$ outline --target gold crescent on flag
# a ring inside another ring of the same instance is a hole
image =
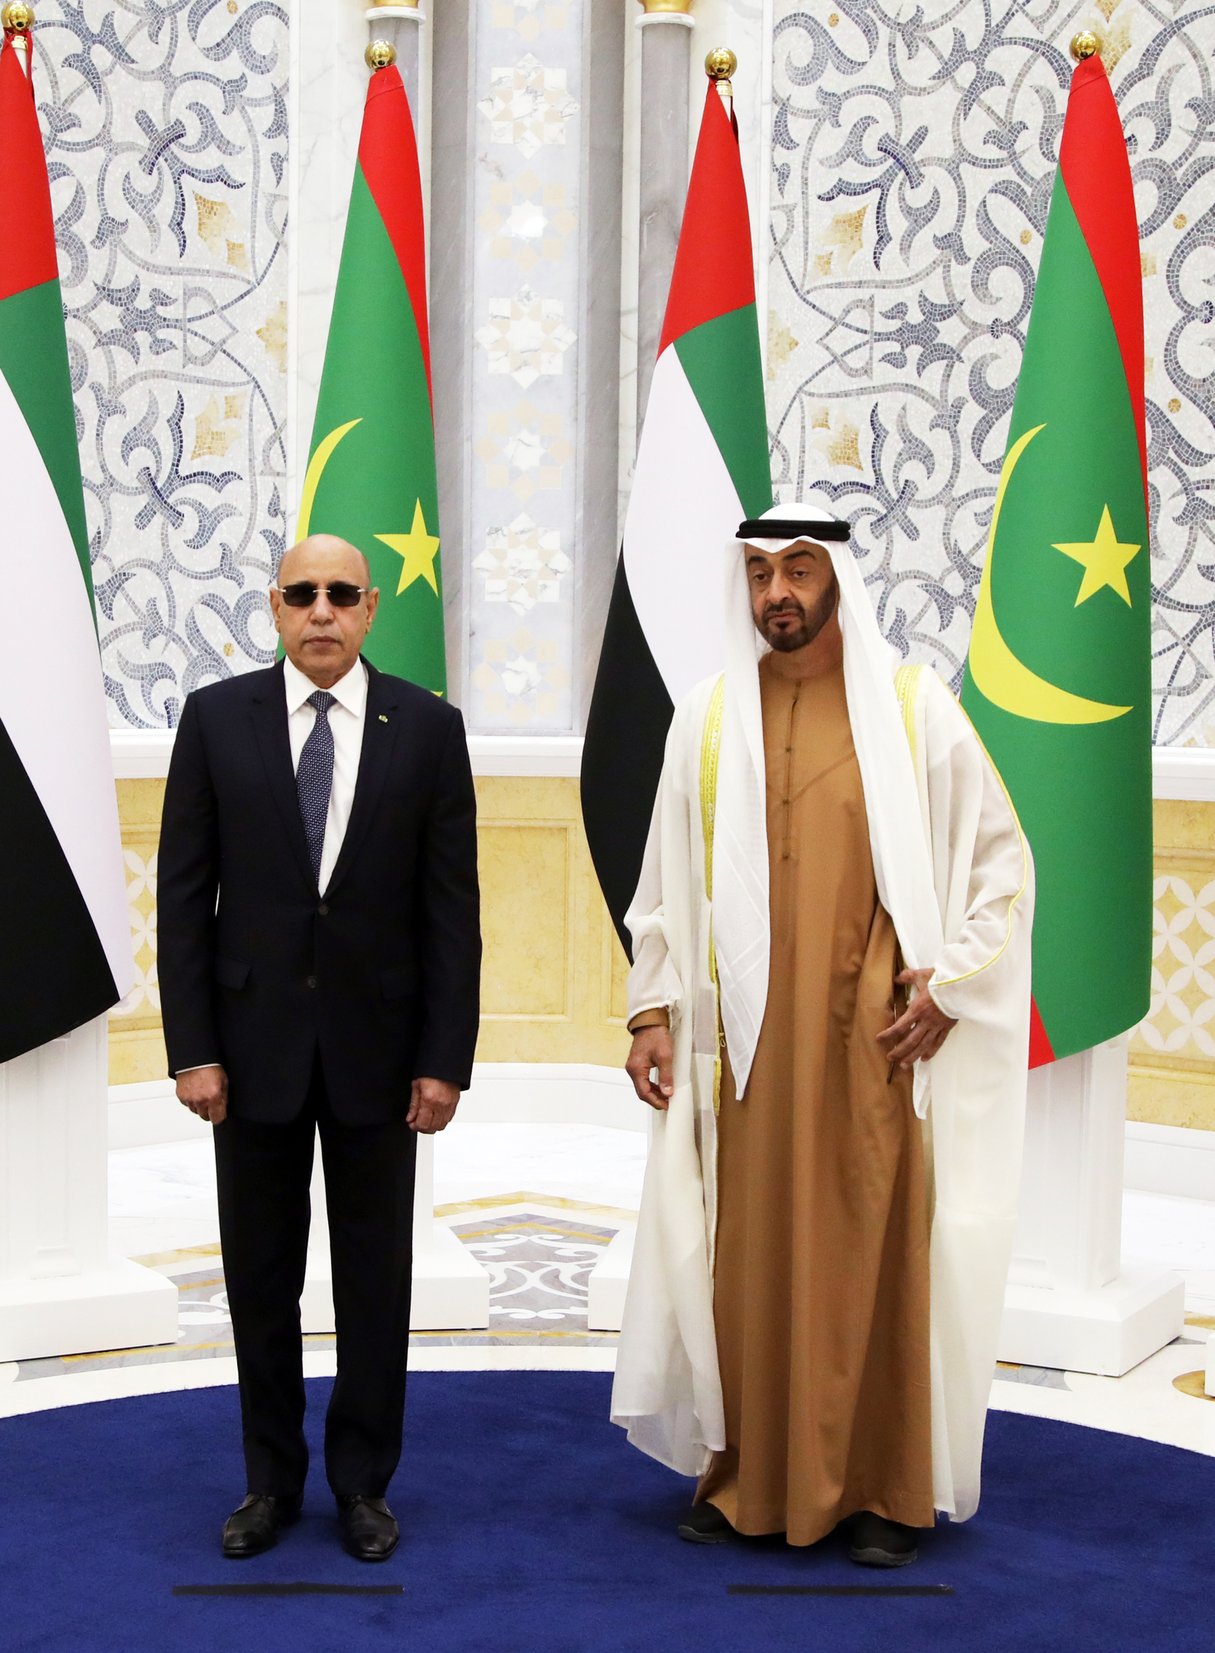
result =
[[[1015,716],[1034,721],[1058,724],[1092,724],[1111,720],[1129,713],[1132,707],[1112,705],[1076,695],[1034,673],[1011,650],[1000,631],[993,605],[991,570],[1001,509],[1014,469],[1028,445],[1045,426],[1040,424],[1021,436],[1005,457],[997,492],[988,547],[973,624],[968,663],[975,686],[993,704]]]
[[[311,513],[321,478],[329,460],[338,445],[361,419],[356,418],[334,429],[318,445],[308,463],[297,521],[296,534],[297,543],[309,535]]]

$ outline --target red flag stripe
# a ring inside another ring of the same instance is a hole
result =
[[[1035,1000],[1031,996],[1030,1013],[1029,1052],[1028,1065],[1031,1069],[1051,1063],[1056,1059],[1052,1044],[1047,1033]]]
[[[659,355],[671,342],[708,320],[755,302],[750,225],[736,130],[714,83],[710,82],[694,160],[659,347]]]
[[[1126,144],[1114,96],[1101,58],[1095,55],[1079,63],[1073,74],[1061,144],[1060,167],[1064,183],[1102,286],[1118,340],[1135,421],[1147,496],[1142,285],[1137,217]]]
[[[433,404],[427,311],[423,205],[416,137],[407,95],[397,67],[391,66],[373,72],[368,88],[359,147],[359,164],[395,251],[410,298],[418,332],[430,395]]]
[[[4,186],[3,231],[0,235],[0,300],[59,277],[50,192],[41,135],[33,95],[22,64],[20,50],[7,42],[0,51],[0,152],[4,157]]]

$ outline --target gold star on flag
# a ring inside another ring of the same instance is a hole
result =
[[[440,542],[439,538],[428,533],[420,500],[415,503],[412,526],[408,534],[382,534],[375,536],[403,558],[403,563],[396,594],[401,595],[415,580],[422,578],[438,596],[438,585],[434,565]]]
[[[1125,572],[1126,568],[1141,548],[1139,544],[1121,543],[1117,539],[1108,505],[1105,505],[1093,542],[1056,543],[1053,547],[1084,567],[1084,574],[1074,606],[1078,606],[1107,585],[1130,607],[1132,602]]]

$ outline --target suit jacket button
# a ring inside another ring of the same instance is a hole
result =
[[[321,902],[318,907],[317,910],[319,916],[327,916],[329,912],[329,907],[327,903]]]
[[[318,986],[318,980],[316,976],[312,975],[307,978],[306,985],[309,989],[316,989]]]

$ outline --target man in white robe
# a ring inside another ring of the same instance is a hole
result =
[[[681,1473],[702,1476],[739,1445],[728,1439],[713,1297],[719,1212],[717,1105],[743,1105],[768,1002],[771,929],[764,731],[758,661],[764,641],[787,654],[800,599],[779,579],[780,603],[751,595],[745,561],[831,559],[818,608],[791,643],[794,650],[838,647],[878,901],[892,922],[912,1003],[878,1035],[893,1067],[914,1064],[914,1111],[920,1117],[930,1233],[927,1371],[931,1394],[931,1504],[958,1520],[977,1508],[982,1438],[1016,1206],[1026,1075],[1033,867],[1007,796],[961,709],[931,671],[903,667],[881,637],[843,526],[804,506],[782,506],[741,529],[728,582],[727,672],[693,690],[674,712],[641,882],[628,919],[636,955],[629,986],[630,1076],[656,1115],[613,1394],[612,1414],[634,1443]],[[915,1559],[915,1535],[898,1521],[844,1508],[869,1524],[853,1528],[852,1557],[882,1566]],[[730,1537],[730,1525],[712,1505],[698,1504],[680,1525],[680,1535],[708,1542]],[[730,1093],[723,1101],[719,1035],[724,1045]],[[773,1530],[770,1520],[740,1530]]]

